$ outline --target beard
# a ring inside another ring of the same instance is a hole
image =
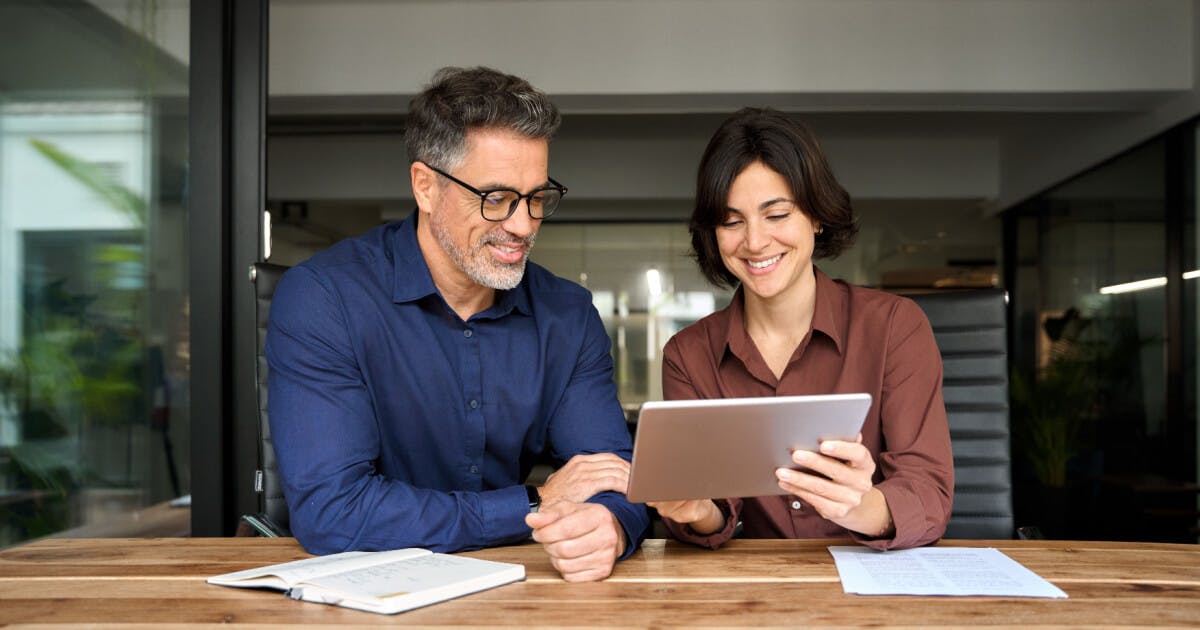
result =
[[[511,290],[519,284],[523,277],[529,253],[535,240],[536,233],[524,238],[515,237],[498,225],[481,237],[467,249],[460,248],[453,240],[446,219],[445,213],[435,212],[431,218],[431,231],[442,248],[457,267],[475,283],[490,288],[500,290]],[[521,260],[515,263],[505,263],[495,260],[488,250],[488,245],[511,246],[526,246],[525,253]]]

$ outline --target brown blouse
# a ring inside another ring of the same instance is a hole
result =
[[[733,536],[736,523],[742,521],[744,538],[814,538],[851,536],[864,544],[879,549],[907,548],[931,543],[942,537],[950,514],[953,490],[953,464],[947,420],[941,389],[942,365],[932,330],[922,310],[912,300],[832,280],[816,269],[816,297],[811,329],[801,342],[779,379],[774,376],[744,327],[744,296],[740,288],[729,306],[680,331],[665,345],[663,369],[664,398],[668,400],[869,392],[874,397],[862,431],[864,443],[876,460],[875,483],[887,501],[896,529],[892,539],[869,538],[828,521],[790,495],[724,499],[715,501],[727,518],[724,530],[701,536],[687,526],[664,519],[670,534],[681,540],[715,549]]]

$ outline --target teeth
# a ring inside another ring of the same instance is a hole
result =
[[[749,265],[754,268],[758,269],[762,269],[767,267],[773,264],[781,258],[781,254],[776,256],[771,258],[760,262],[748,261]]]

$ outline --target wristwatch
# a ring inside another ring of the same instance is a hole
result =
[[[537,513],[541,504],[541,498],[537,487],[532,485],[524,485],[527,493],[530,513]]]

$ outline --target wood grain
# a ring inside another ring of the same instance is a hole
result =
[[[537,544],[470,552],[466,555],[526,565],[527,581],[390,617],[289,600],[275,592],[209,586],[202,581],[211,575],[308,557],[293,539],[54,539],[0,551],[0,624],[73,628],[108,624],[114,627],[194,627],[218,624],[343,626],[404,625],[486,627],[665,627],[918,627],[1155,628],[1200,626],[1200,548],[1193,545],[1043,541],[947,541],[946,546],[994,546],[1067,591],[1069,600],[1002,598],[864,597],[844,594],[827,547],[844,541],[814,540],[738,540],[715,552],[667,541],[651,540],[603,583],[567,584],[559,579]]]

